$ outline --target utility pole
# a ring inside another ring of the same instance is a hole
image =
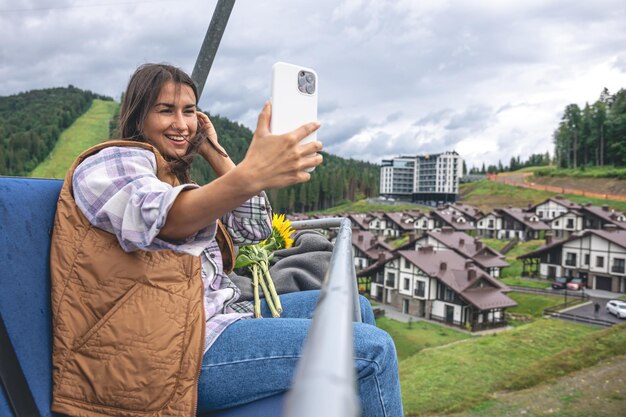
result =
[[[194,67],[191,77],[196,85],[198,92],[198,101],[201,96],[204,88],[205,83],[211,68],[222,37],[235,2],[235,0],[218,0],[209,26]]]

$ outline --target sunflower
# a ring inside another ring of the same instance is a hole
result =
[[[278,215],[274,213],[272,220],[272,236],[276,243],[276,249],[291,248],[293,245],[294,240],[291,237],[295,230],[292,228],[291,223],[288,219],[286,219],[284,214]]]

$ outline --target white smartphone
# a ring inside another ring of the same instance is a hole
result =
[[[277,61],[272,68],[272,83],[271,92],[272,114],[270,124],[270,132],[277,134],[282,134],[293,130],[307,123],[317,121],[318,93],[319,83],[317,73],[312,69],[297,65]],[[306,143],[317,139],[317,132],[313,132],[301,141]]]

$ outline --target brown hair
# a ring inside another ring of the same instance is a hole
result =
[[[162,87],[166,82],[171,81],[178,85],[186,85],[192,88],[197,104],[198,100],[197,88],[191,77],[179,68],[166,64],[144,64],[139,67],[131,77],[125,93],[123,97],[120,111],[118,132],[124,140],[136,141],[150,143],[149,139],[143,135],[144,122],[151,108],[158,98]],[[182,183],[190,182],[190,172],[191,164],[198,151],[202,138],[203,133],[200,128],[195,137],[190,140],[190,144],[185,155],[178,157],[163,156],[168,162],[172,171]]]

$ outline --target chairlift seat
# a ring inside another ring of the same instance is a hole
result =
[[[52,386],[51,349],[52,349],[51,330],[50,283],[49,254],[50,240],[57,200],[62,184],[61,180],[6,177],[0,177],[0,316],[6,327],[9,339],[34,400],[36,408],[41,417],[62,417],[50,411]],[[241,406],[210,414],[220,417],[281,416],[284,395],[278,395]],[[0,391],[0,417],[18,417],[11,408],[8,396],[4,386]],[[13,381],[1,381],[8,384]]]

